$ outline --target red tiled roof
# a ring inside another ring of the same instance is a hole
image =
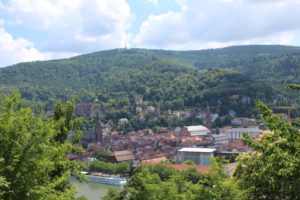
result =
[[[117,156],[124,155],[131,154],[133,153],[127,150],[123,150],[125,151],[116,151],[112,154],[115,156]]]
[[[94,152],[85,152],[81,155],[84,157],[92,157],[94,154]]]
[[[94,150],[103,149],[103,147],[99,145],[95,144],[94,145],[90,145],[89,148],[89,149]]]
[[[118,134],[122,132],[117,131],[113,131],[112,130],[111,135],[120,135]]]
[[[70,159],[76,159],[78,157],[76,155],[72,154],[67,154],[67,158]]]
[[[168,159],[165,157],[158,157],[160,158],[156,158],[145,160],[144,160],[140,163],[145,164],[158,164],[162,162],[162,161],[166,161]]]
[[[181,139],[182,142],[189,141],[202,141],[202,137],[196,136],[183,136]]]
[[[115,158],[118,162],[125,161],[133,160],[134,158],[133,154],[132,153],[132,152],[125,150],[123,151],[115,151],[113,154]]]

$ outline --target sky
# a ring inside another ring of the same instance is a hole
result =
[[[141,48],[183,50],[194,50],[212,48],[217,48],[235,45],[264,44],[279,44],[300,46],[300,0],[0,0],[0,68],[22,62],[65,58],[92,52],[117,48],[124,48],[125,44],[130,48]]]

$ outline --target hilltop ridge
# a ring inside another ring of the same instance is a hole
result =
[[[286,100],[277,97],[272,87],[291,82],[298,82],[297,78],[300,73],[300,48],[296,47],[276,45],[251,45],[249,46],[238,46],[215,49],[187,51],[156,50],[140,49],[116,49],[96,52],[65,59],[22,63],[0,69],[0,91],[6,93],[17,90],[21,93],[23,98],[28,100],[29,104],[40,104],[49,109],[58,98],[64,100],[77,96],[78,101],[91,101],[97,98],[107,106],[115,105],[130,106],[133,98],[142,98],[155,104],[159,104],[166,109],[171,108],[205,107],[209,106],[216,108],[216,102],[223,100],[226,111],[233,108],[227,96],[238,94],[242,97],[251,97],[251,107],[254,107],[254,99],[260,99],[271,103],[275,98],[278,102]],[[283,91],[276,89],[276,93]]]

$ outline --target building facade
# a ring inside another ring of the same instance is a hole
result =
[[[206,135],[211,132],[210,131],[210,130],[204,126],[200,125],[196,125],[198,126],[187,126],[183,127],[183,130],[186,131],[188,136],[195,136]]]
[[[239,139],[243,138],[243,134],[241,133],[246,133],[250,135],[252,137],[257,137],[264,131],[257,128],[231,128],[233,129],[229,129],[224,132],[230,140],[231,141],[239,140]]]
[[[211,157],[213,157],[213,153],[217,150],[216,149],[204,148],[183,148],[177,151],[177,158],[178,162],[182,163],[187,160],[192,160],[195,164],[203,166],[209,166],[212,164],[211,161]]]

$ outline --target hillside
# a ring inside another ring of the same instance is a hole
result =
[[[142,87],[145,83],[148,88],[159,87],[159,84],[170,84],[167,82],[174,79],[181,73],[188,73],[192,74],[196,72],[195,68],[188,64],[184,64],[170,59],[166,59],[153,55],[149,52],[137,51],[133,53],[130,50],[116,49],[117,50],[105,51],[95,54],[90,54],[67,59],[39,62],[23,63],[5,68],[0,70],[0,83],[2,91],[11,91],[16,89],[20,91],[23,97],[31,101],[44,102],[49,106],[58,98],[66,99],[76,95],[83,101],[90,101],[96,98],[102,99],[107,97],[101,96],[109,96],[105,101],[115,97],[110,96],[111,93],[123,92],[127,96],[126,92],[135,90],[139,93],[144,93],[146,88]],[[113,94],[120,97],[124,94]]]
[[[194,51],[177,51],[134,49],[118,49],[98,52],[61,60],[23,63],[0,69],[0,92],[10,92],[17,89],[27,101],[28,105],[42,107],[49,109],[58,98],[65,100],[75,96],[80,101],[91,101],[97,98],[105,106],[129,107],[128,110],[133,110],[132,106],[135,99],[142,98],[154,105],[159,105],[163,110],[172,109],[210,108],[215,111],[225,114],[231,109],[237,110],[239,115],[250,115],[254,113],[254,102],[257,98],[271,103],[275,98],[280,103],[287,103],[281,89],[274,92],[270,85],[274,88],[284,83],[294,82],[300,73],[299,64],[300,48],[284,46],[240,46],[217,49]],[[252,99],[249,106],[241,103],[244,97]],[[238,95],[238,99],[232,99],[231,95]],[[215,67],[225,69],[211,69]]]
[[[276,45],[252,45],[248,46],[236,46],[218,49],[214,49],[195,51],[156,51],[160,54],[172,58],[176,58],[183,62],[189,63],[200,69],[213,67],[226,68],[231,68],[247,75],[257,80],[265,81],[281,89],[284,84],[289,83],[300,83],[299,77],[300,73],[300,47]]]

